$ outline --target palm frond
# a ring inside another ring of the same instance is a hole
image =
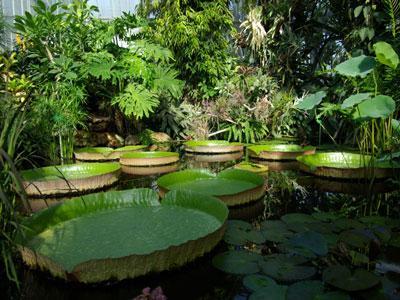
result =
[[[383,0],[384,6],[385,4],[386,11],[389,16],[391,20],[391,28],[393,37],[396,37],[398,26],[398,20],[400,16],[400,4],[399,0]]]

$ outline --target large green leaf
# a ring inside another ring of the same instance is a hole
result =
[[[99,260],[110,260],[138,256],[143,257],[143,261],[151,263],[145,259],[146,255],[179,247],[185,243],[206,237],[220,229],[227,219],[228,211],[225,205],[217,199],[192,192],[173,192],[167,195],[161,204],[157,201],[158,197],[154,191],[147,189],[137,189],[94,194],[72,199],[58,206],[52,207],[35,215],[27,220],[24,225],[28,228],[27,233],[27,239],[24,245],[62,268],[67,272],[72,272],[82,264]],[[166,254],[167,261],[153,261],[147,272],[158,265],[172,266],[181,253],[176,257],[170,257]],[[108,279],[115,270],[106,271],[103,280]],[[187,257],[192,257],[191,253],[186,253]],[[157,256],[157,260],[164,256]],[[200,251],[197,255],[204,253]]]
[[[134,117],[138,119],[145,117],[149,117],[150,113],[154,112],[155,109],[160,103],[158,99],[154,93],[150,91],[143,85],[134,83],[129,83],[126,88],[124,92],[117,96],[113,98],[112,103],[114,105],[118,105],[125,115],[129,117]]]
[[[378,95],[378,96],[363,101],[357,106],[357,110],[354,115],[355,118],[363,118],[361,119],[368,118],[386,118],[392,114],[395,110],[396,106],[395,101],[391,97],[383,95]]]
[[[296,104],[296,108],[303,110],[310,110],[317,106],[322,100],[322,99],[326,97],[326,92],[322,91],[320,91],[318,92],[313,94],[309,94],[303,98],[300,102]]]
[[[29,181],[44,181],[60,179],[66,180],[87,178],[88,177],[110,173],[120,170],[120,165],[117,163],[83,163],[81,164],[73,164],[56,166],[52,166],[33,169],[27,170],[22,171],[21,174],[24,180]]]
[[[335,70],[340,74],[346,76],[355,77],[357,76],[364,77],[368,74],[374,69],[375,65],[375,58],[370,56],[360,55],[361,56],[354,57],[349,59],[344,62],[343,62],[336,66]]]
[[[381,41],[374,44],[373,47],[378,61],[383,64],[388,66],[393,69],[396,69],[399,63],[399,57],[390,44],[389,44],[385,42]]]
[[[246,171],[231,169],[225,170],[216,175],[206,170],[198,169],[193,169],[191,170],[186,170],[168,174],[160,177],[157,182],[160,187],[170,190],[192,190],[209,195],[219,196],[226,195],[232,195],[264,185],[264,180],[262,176]]]
[[[319,167],[336,168],[348,168],[348,169],[365,167],[371,165],[371,161],[372,157],[367,155],[363,155],[355,153],[345,152],[321,152],[315,154],[309,155],[305,155],[297,158],[297,160],[306,165],[312,169]],[[393,168],[395,165],[389,160],[380,161],[376,160],[373,164],[374,167],[383,168]]]
[[[315,147],[309,146],[304,146],[293,144],[266,144],[262,145],[253,145],[246,148],[257,155],[258,155],[262,152],[302,152],[315,149]]]
[[[370,98],[371,94],[372,93],[358,93],[360,94],[355,94],[350,96],[344,100],[341,106],[342,109],[344,109],[352,107],[360,103],[365,100]]]

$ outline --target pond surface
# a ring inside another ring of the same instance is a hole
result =
[[[136,279],[119,282],[110,282],[94,285],[85,285],[65,282],[54,278],[44,272],[30,270],[22,265],[20,269],[21,292],[4,288],[0,290],[1,294],[5,294],[7,299],[70,299],[123,300],[132,299],[140,294],[143,288],[149,287],[154,288],[160,286],[163,290],[168,299],[192,299],[196,300],[227,299],[244,300],[248,298],[249,293],[242,285],[242,276],[231,275],[218,270],[212,266],[211,261],[214,256],[229,249],[225,243],[221,242],[212,252],[179,269],[141,277]],[[267,163],[270,169],[268,176],[268,191],[264,199],[245,206],[241,206],[230,210],[230,219],[241,219],[256,224],[270,218],[274,219],[291,212],[300,212],[311,213],[316,210],[327,211],[332,210],[345,212],[353,216],[368,215],[378,212],[382,214],[390,213],[392,217],[398,218],[400,214],[398,193],[396,184],[378,182],[372,185],[355,182],[335,181],[310,177],[298,172],[295,163]],[[235,156],[233,161],[221,156],[223,163],[207,157],[186,157],[180,165],[178,169],[195,168],[206,168],[217,172],[230,167],[240,161]],[[125,189],[143,187],[157,189],[156,183],[157,175],[139,176],[123,174],[117,186],[111,189]],[[378,266],[384,270],[391,269],[393,274],[399,271],[399,262],[392,258],[393,253],[387,253],[389,258]],[[47,203],[60,201],[48,199]],[[394,253],[395,258],[399,253]],[[395,297],[390,299],[399,299]]]

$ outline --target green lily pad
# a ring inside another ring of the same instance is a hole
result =
[[[188,169],[186,170],[180,171],[161,176],[157,181],[158,186],[164,191],[173,190],[190,190],[202,193],[206,195],[210,195],[218,197],[228,205],[231,206],[246,203],[257,200],[264,194],[264,179],[262,176],[246,171],[234,169],[227,169],[217,174],[215,174],[205,169]]]
[[[312,223],[316,221],[311,215],[300,213],[289,213],[291,214],[287,214],[281,217],[281,220],[287,224],[295,222],[304,223]]]
[[[263,300],[267,299],[282,300],[286,300],[287,286],[279,285],[270,285],[272,286],[265,287],[256,291],[252,294],[250,295],[249,300]]]
[[[339,240],[344,243],[350,246],[357,248],[364,248],[368,247],[373,240],[376,240],[376,236],[370,231],[366,229],[354,229],[350,230],[344,231],[339,235]]]
[[[371,230],[379,239],[382,243],[386,244],[390,240],[392,233],[390,229],[384,226],[373,226],[371,229]]]
[[[317,299],[318,296],[323,295],[324,291],[324,287],[323,282],[322,282],[318,280],[308,280],[304,281],[301,281],[293,284],[289,286],[287,293],[287,300],[295,300],[299,299],[304,300],[312,300]]]
[[[380,280],[378,276],[366,270],[362,269],[357,269],[352,273],[348,267],[338,265],[334,265],[336,266],[331,266],[324,270],[323,275],[323,281],[333,286],[346,291],[358,291],[367,289],[372,287],[380,283]]]
[[[363,224],[356,220],[346,218],[342,218],[333,222],[333,223],[337,228],[341,230],[356,229],[360,229],[365,227]]]
[[[308,223],[298,222],[294,222],[292,223],[288,223],[287,227],[288,227],[289,230],[299,233],[301,233],[309,231],[314,231],[322,234],[326,234],[331,233],[336,230],[336,228],[333,224],[329,223],[318,222]]]
[[[302,280],[307,279],[315,275],[316,271],[315,267],[299,265],[304,262],[304,258],[299,257],[295,256],[294,257],[281,255],[282,256],[272,256],[271,258],[265,257],[265,261],[259,263],[261,267],[263,273],[273,278],[278,281],[285,282],[290,282]]]
[[[260,269],[259,262],[262,261],[262,256],[255,253],[250,252],[246,251],[229,251],[217,255],[213,258],[212,262],[213,266],[224,272],[241,275],[257,273]]]
[[[293,236],[293,232],[291,232],[283,228],[273,228],[269,229],[266,229],[262,230],[262,234],[263,234],[265,240],[272,242],[279,243],[287,241],[289,238]]]
[[[324,237],[324,236],[319,233],[311,231],[308,231],[303,233],[299,233],[293,236],[289,241],[289,243],[296,247],[300,247],[305,248],[311,251],[317,255],[319,256],[323,256],[327,254],[328,252],[328,246],[327,242]]]
[[[227,225],[228,223],[228,228],[235,228],[243,230],[252,230],[252,228],[253,228],[251,224],[242,220],[228,220]]]
[[[19,241],[22,258],[28,265],[47,270],[54,276],[87,283],[108,280],[112,278],[120,280],[139,276],[154,271],[159,271],[182,265],[211,250],[220,241],[214,235],[222,230],[228,215],[228,208],[217,199],[188,191],[168,193],[160,205],[157,193],[149,189],[128,190],[91,194],[71,199],[57,206],[53,206],[24,220],[25,238]],[[199,239],[203,241],[199,248],[193,247],[193,242]]]
[[[283,242],[277,245],[278,250],[282,253],[284,253],[287,255],[292,255],[299,256],[303,257],[307,259],[313,259],[317,258],[317,256],[314,252],[309,249],[303,247],[299,247],[295,246],[288,242]]]
[[[350,296],[347,294],[343,292],[339,291],[335,291],[331,292],[325,292],[325,293],[321,295],[317,295],[314,299],[315,300],[351,300]]]
[[[262,230],[277,229],[281,230],[285,230],[287,229],[286,225],[287,224],[280,220],[266,220],[260,223],[260,225]]]
[[[393,219],[381,216],[366,216],[358,219],[360,221],[365,224],[369,226],[378,225],[387,227],[391,228],[400,226],[400,220]]]
[[[314,212],[311,216],[317,220],[324,222],[331,222],[336,220],[340,218],[336,213],[332,212]]]
[[[243,285],[249,290],[253,292],[263,288],[268,287],[272,285],[276,285],[276,282],[271,278],[263,275],[255,274],[250,274],[252,275],[248,275],[243,278]]]
[[[228,227],[228,228],[224,236],[224,241],[227,243],[234,245],[244,245],[250,242],[253,243],[257,244],[261,244],[266,241],[263,235],[260,231],[259,231],[251,229],[252,230],[245,230],[234,227]]]

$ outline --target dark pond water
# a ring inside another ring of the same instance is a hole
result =
[[[141,277],[136,279],[119,282],[111,282],[94,285],[85,285],[65,282],[53,278],[46,273],[30,270],[21,265],[19,269],[21,282],[21,288],[20,292],[13,288],[3,286],[0,292],[3,299],[24,299],[28,300],[67,299],[125,300],[132,299],[139,294],[143,288],[148,287],[154,288],[161,286],[168,299],[193,299],[197,300],[225,299],[246,300],[249,294],[243,287],[241,277],[227,274],[216,269],[211,264],[212,257],[221,252],[226,250],[227,246],[222,241],[212,252],[179,269]],[[296,169],[296,164],[290,163],[264,163],[269,164],[270,171],[268,175],[268,191],[264,199],[249,205],[233,209],[230,214],[230,219],[241,219],[256,223],[269,218],[276,218],[290,212],[303,212],[310,213],[318,209],[324,211],[329,210],[346,211],[353,215],[369,214],[378,212],[382,214],[390,213],[393,218],[400,215],[398,191],[396,184],[378,182],[372,185],[355,182],[333,181],[318,179],[299,173]],[[192,168],[206,168],[217,171],[233,166],[238,160],[221,157],[222,161],[209,161],[211,157],[187,157],[179,164],[179,169]],[[123,174],[118,184],[112,189],[125,189],[139,187],[147,187],[156,189],[156,183],[157,175],[141,176],[135,176]],[[381,265],[382,268],[394,268],[394,273],[399,271],[399,263],[390,258],[387,265]],[[393,257],[389,252],[389,257]]]

